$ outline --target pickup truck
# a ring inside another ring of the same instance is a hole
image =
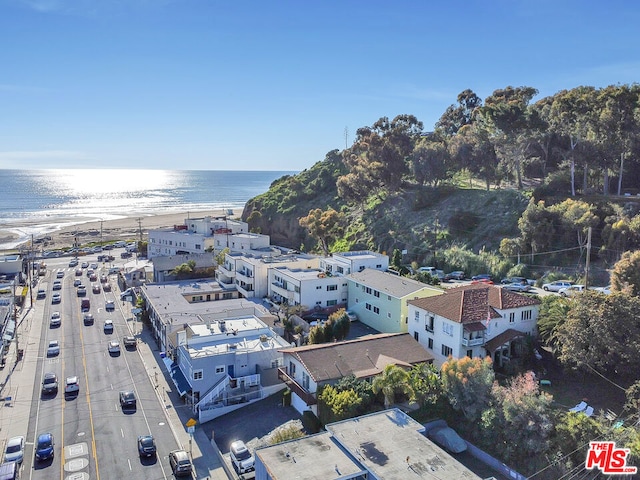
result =
[[[123,339],[123,343],[126,349],[127,348],[136,348],[137,344],[136,338],[132,336],[125,336]]]

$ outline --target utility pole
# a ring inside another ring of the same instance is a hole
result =
[[[138,224],[139,238],[140,241],[142,241],[142,225],[141,227],[142,222],[142,218],[140,217],[139,216],[136,220]]]
[[[346,125],[344,130],[345,144],[345,149],[349,148],[348,147],[348,128]]]
[[[587,289],[589,285],[589,279],[590,259],[591,245],[592,227],[588,227],[587,248],[586,258],[585,271],[585,289]]]
[[[100,227],[101,225],[100,232],[100,245],[102,248],[103,242],[103,221],[101,218],[100,223]]]

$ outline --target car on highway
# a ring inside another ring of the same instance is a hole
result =
[[[42,391],[41,389],[43,395],[47,395],[57,393],[58,389],[58,378],[56,374],[52,372],[46,372],[44,376],[42,383]]]
[[[93,293],[97,294],[101,292],[101,289],[100,284],[96,283],[95,283],[93,284],[92,285],[92,289]]]
[[[61,270],[57,272],[56,277],[56,278],[61,279],[63,278],[65,274],[63,270]]]
[[[24,456],[24,451],[25,441],[23,436],[18,436],[10,438],[8,441],[5,448],[4,459],[5,462],[15,462],[19,464],[22,463]]]
[[[103,329],[105,334],[110,333],[108,334],[113,333],[114,330],[113,321],[108,319],[106,320],[105,320]]]
[[[515,283],[507,284],[502,286],[503,289],[510,291],[522,293],[524,292],[528,292],[531,290],[531,286],[527,283],[521,283],[517,282]]]
[[[119,399],[122,410],[129,409],[136,409],[136,399],[135,395],[133,391],[119,391]]]
[[[65,383],[65,394],[70,394],[68,395],[74,394],[79,392],[79,384],[78,377],[76,376],[71,376],[66,378]]]
[[[192,472],[192,466],[191,461],[187,452],[183,450],[174,450],[169,453],[169,460],[170,466],[172,471],[175,476],[191,476]]]
[[[118,341],[110,341],[108,344],[108,352],[113,355],[117,355],[120,354],[120,345]]]
[[[35,449],[35,457],[37,461],[41,461],[51,459],[54,457],[54,439],[52,433],[43,433],[38,436]]]
[[[107,300],[105,303],[105,310],[108,311],[114,311],[115,309],[115,302],[112,300]]]
[[[84,269],[85,269],[89,267],[89,262],[85,261],[83,263],[82,261],[81,268]]]
[[[98,279],[97,275],[94,273],[93,273],[89,276],[89,280],[92,282],[96,282]]]
[[[81,284],[77,288],[77,297],[86,296],[87,291],[86,290],[86,286],[85,286]]]
[[[58,340],[52,340],[48,342],[47,353],[47,357],[55,356],[59,355],[60,351],[60,348]]]
[[[60,327],[61,323],[61,313],[56,311],[52,313],[50,321],[50,328]]]
[[[46,293],[45,289],[38,289],[36,297],[38,298],[36,299],[42,299],[46,298]]]
[[[106,292],[110,292],[112,289],[110,283],[105,283],[103,287],[103,291]]]
[[[89,313],[85,313],[83,317],[83,321],[84,325],[93,325],[94,323],[94,318],[93,314]]]
[[[52,304],[57,304],[61,303],[61,294],[59,293],[54,293],[52,297]]]
[[[75,270],[75,276],[81,276],[83,272],[82,269],[79,268]]]
[[[77,287],[81,285],[82,283],[80,279],[75,279],[73,285],[75,287]]]
[[[57,280],[53,282],[52,290],[60,290],[62,289],[62,285],[61,281]]]
[[[156,455],[156,446],[155,441],[152,435],[138,436],[138,451],[140,457],[151,457]]]
[[[571,286],[563,288],[558,291],[559,295],[566,297],[572,296],[576,294],[581,293],[585,291],[585,286],[583,285],[571,285]]]
[[[72,259],[71,261],[70,259],[68,266],[71,267],[76,267],[78,264],[79,263],[77,259]]]
[[[558,280],[552,282],[543,284],[542,287],[544,291],[558,292],[563,288],[567,288],[569,287],[574,283],[568,280]]]
[[[230,448],[230,457],[234,466],[239,474],[243,474],[255,470],[255,460],[253,456],[242,440],[237,440],[232,442]]]
[[[90,268],[93,270],[94,270],[98,269],[98,263],[93,262],[93,263],[90,264]]]
[[[108,279],[106,275],[104,274],[103,273],[100,277],[100,282],[103,283],[107,283]]]

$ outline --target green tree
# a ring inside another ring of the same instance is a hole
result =
[[[464,357],[460,359],[451,358],[442,365],[441,376],[444,392],[454,410],[461,411],[466,419],[470,422],[476,422],[488,407],[491,399],[491,391],[495,376],[490,358],[474,358]]]
[[[223,265],[227,254],[230,253],[230,248],[226,247],[220,251],[214,258],[216,265]]]
[[[177,279],[182,279],[191,278],[194,272],[196,264],[195,260],[190,260],[177,266],[171,271],[171,275],[175,275]]]
[[[376,394],[382,391],[384,398],[384,402],[385,408],[389,408],[395,401],[396,392],[400,391],[411,397],[413,393],[410,383],[409,373],[405,369],[389,363],[381,374],[375,377],[372,383],[372,391]]]
[[[362,402],[362,398],[353,390],[339,390],[330,385],[325,385],[318,399],[330,410],[332,421],[339,421],[347,418],[351,418],[356,415],[359,407]],[[325,418],[322,423],[327,423]]]
[[[367,381],[358,379],[352,374],[340,379],[334,386],[338,391],[351,390],[357,393],[357,394],[362,400],[359,409],[359,413],[365,413],[365,410],[370,406],[373,401],[374,393],[373,394],[371,383]]]
[[[614,266],[611,272],[611,288],[613,291],[626,292],[631,295],[637,296],[640,295],[640,249],[632,252],[628,251],[623,253],[622,257]]]
[[[571,308],[571,304],[570,300],[561,296],[549,295],[541,298],[542,302],[539,313],[538,320],[538,328],[540,340],[555,351],[559,348],[559,344],[558,333],[559,329],[564,323]]]
[[[330,207],[324,211],[319,208],[311,210],[308,215],[299,219],[300,227],[307,228],[310,234],[317,239],[320,246],[325,256],[329,255],[329,245],[336,236],[340,235],[343,230],[344,214]]]
[[[429,404],[435,404],[442,392],[442,385],[438,370],[432,363],[420,363],[412,367],[409,372],[409,381],[412,388],[413,394],[412,400],[417,402],[422,408]]]
[[[466,89],[457,96],[458,105],[452,105],[447,108],[436,124],[436,130],[442,133],[444,136],[449,137],[456,135],[461,128],[472,123],[474,115],[478,107],[482,107],[482,99],[475,94],[472,90]]]
[[[576,298],[572,298],[571,307],[564,324],[558,328],[558,338],[561,346],[559,358],[564,364],[587,369],[594,369],[601,373],[635,379],[635,373],[640,367],[640,359],[637,354],[640,349],[640,325],[637,320],[640,316],[640,298],[621,293],[614,293],[607,295],[587,291]]]

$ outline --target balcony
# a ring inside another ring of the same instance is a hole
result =
[[[242,270],[236,272],[236,278],[240,280],[246,281],[250,281],[253,277],[252,272],[248,270]]]
[[[222,264],[217,267],[219,272],[220,273],[225,276],[229,278],[235,278],[235,271],[227,267],[226,265]]]
[[[464,338],[462,340],[462,345],[466,347],[470,347],[483,345],[485,342],[484,336],[479,338],[470,339]]]
[[[289,389],[295,393],[308,405],[313,405],[317,403],[315,396],[304,389],[296,380],[292,378],[288,375],[286,367],[279,367],[278,370],[278,378],[282,381],[287,385]]]

